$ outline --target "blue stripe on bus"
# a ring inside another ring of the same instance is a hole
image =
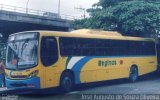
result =
[[[72,68],[73,72],[74,70],[75,80],[76,85],[77,84],[81,83],[80,78],[80,72],[85,64],[90,60],[96,58],[120,58],[133,57],[151,57],[156,55],[149,55],[145,56],[147,55],[143,55],[141,56],[104,56],[106,57],[102,56],[91,56],[85,57],[76,63]]]
[[[80,80],[80,72],[84,65],[85,64],[91,59],[94,57],[86,57],[82,59],[75,64],[72,69],[74,71],[75,77],[75,83],[77,84],[81,83]]]

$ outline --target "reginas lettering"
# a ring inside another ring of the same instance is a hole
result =
[[[113,61],[109,60],[104,61],[100,60],[98,62],[98,66],[105,67],[112,66],[117,64],[116,61],[117,60],[111,60]]]

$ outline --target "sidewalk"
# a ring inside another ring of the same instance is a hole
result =
[[[7,89],[7,87],[0,87],[0,94],[3,94],[14,93],[14,90],[12,89]]]
[[[0,92],[3,91],[9,90],[6,88],[8,87],[0,87]]]
[[[3,94],[1,95],[6,94],[15,94],[13,95],[18,94],[23,94],[32,93],[32,91],[27,89],[22,88],[24,89],[16,89],[12,88],[8,89],[7,87],[0,87],[0,95]]]

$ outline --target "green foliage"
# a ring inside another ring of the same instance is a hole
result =
[[[120,32],[125,35],[138,36],[147,36],[152,34],[156,34],[160,29],[159,25],[160,23],[160,1],[158,0],[115,0],[101,0],[97,3],[91,8],[87,10],[89,13],[91,17],[86,19],[81,20],[77,20],[75,21],[75,25],[80,28],[91,28],[95,29],[112,30]]]

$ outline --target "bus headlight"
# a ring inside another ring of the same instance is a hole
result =
[[[32,72],[28,75],[28,78],[31,78],[37,76],[39,71],[37,70],[36,70]]]

